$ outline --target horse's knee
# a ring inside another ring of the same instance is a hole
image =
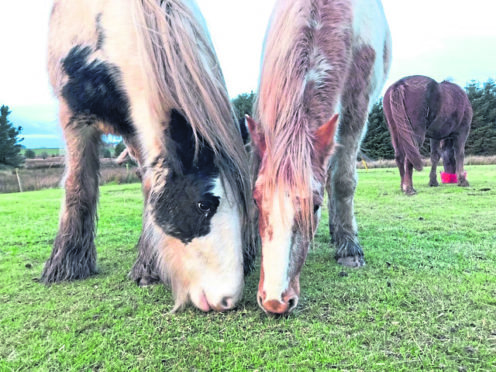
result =
[[[355,180],[354,174],[353,176],[349,177],[351,176],[342,177],[335,179],[333,186],[334,193],[340,197],[341,198],[345,198],[352,197],[354,194],[356,189],[357,183],[356,178]]]

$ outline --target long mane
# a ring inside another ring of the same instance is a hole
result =
[[[136,26],[140,35],[138,48],[143,67],[148,71],[150,88],[150,103],[159,117],[168,117],[171,107],[181,111],[191,125],[196,141],[197,151],[200,137],[212,148],[215,154],[215,161],[223,178],[231,187],[242,215],[245,253],[245,271],[251,268],[253,258],[255,254],[255,231],[251,222],[254,212],[252,204],[248,156],[245,150],[230,102],[222,73],[204,21],[193,1],[187,0],[142,0],[131,2]]]
[[[260,125],[265,138],[266,150],[265,174],[272,175],[267,181],[265,192],[269,199],[277,187],[283,186],[289,189],[296,209],[301,211],[298,221],[306,231],[313,221],[309,219],[313,205],[312,182],[315,175],[312,166],[314,135],[316,129],[330,119],[335,109],[343,78],[336,75],[346,70],[348,60],[345,51],[349,49],[350,17],[349,1],[296,1],[279,0],[275,6],[265,40],[262,69],[255,109],[255,118]]]

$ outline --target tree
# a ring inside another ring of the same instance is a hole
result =
[[[490,79],[482,85],[477,82],[470,83],[465,89],[471,102],[473,113],[473,118],[470,133],[466,143],[465,150],[466,154],[471,155],[496,155],[496,85],[495,81]]]
[[[19,143],[24,139],[19,136],[22,130],[22,127],[16,127],[8,120],[8,116],[10,113],[8,106],[2,105],[0,109],[0,164],[13,167],[17,167],[21,165],[24,160],[20,152],[22,147]]]
[[[24,154],[25,158],[30,159],[34,159],[36,156],[36,152],[31,149],[27,149]]]
[[[232,100],[232,102],[236,116],[239,120],[243,119],[245,115],[252,115],[252,110],[255,99],[255,94],[253,91],[249,93],[242,93]]]
[[[123,141],[120,141],[115,147],[114,151],[114,155],[116,158],[123,152],[126,147],[126,146]]]
[[[368,127],[366,135],[362,142],[361,149],[364,155],[372,160],[383,159],[394,159],[394,150],[391,141],[391,137],[383,113],[383,105],[381,100],[374,105],[368,117]]]

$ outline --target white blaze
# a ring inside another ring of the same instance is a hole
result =
[[[283,293],[288,289],[289,281],[288,273],[292,234],[295,213],[291,199],[286,195],[282,196],[276,192],[272,201],[268,221],[268,225],[263,238],[263,258],[264,280],[263,289],[266,294],[266,300],[280,300]],[[272,234],[268,234],[270,230]]]
[[[240,214],[230,189],[226,192],[219,178],[214,181],[214,187],[211,192],[216,196],[220,197],[220,203],[216,212],[210,221],[211,231],[205,236],[193,239],[185,248],[192,257],[191,261],[198,265],[193,271],[198,276],[192,280],[190,294],[191,300],[196,303],[201,296],[202,290],[206,296],[209,303],[215,306],[219,304],[224,297],[232,298],[235,303],[241,296],[244,284],[243,263],[243,253]]]

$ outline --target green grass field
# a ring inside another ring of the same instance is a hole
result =
[[[360,239],[366,253],[367,266],[359,270],[341,268],[333,260],[324,216],[301,278],[302,295],[297,309],[288,317],[267,317],[256,305],[258,270],[248,278],[244,298],[234,312],[205,314],[190,307],[177,314],[170,314],[173,302],[169,289],[162,286],[139,288],[126,277],[135,257],[134,246],[140,233],[142,200],[138,184],[104,186],[101,190],[97,244],[100,274],[85,281],[45,286],[36,281],[49,254],[56,231],[61,190],[54,189],[18,194],[0,194],[0,371],[15,371],[224,370],[296,370],[401,371],[405,370],[496,371],[496,166],[467,166],[470,189],[447,184],[437,188],[427,187],[429,169],[415,174],[414,183],[419,195],[407,197],[400,194],[397,169],[361,170],[355,205]]]
[[[64,149],[54,148],[39,148],[35,149],[30,149],[33,150],[35,152],[36,156],[40,156],[44,153],[45,153],[49,156],[56,156],[63,155],[64,153]],[[26,149],[22,151],[24,152],[23,153],[27,150]]]

